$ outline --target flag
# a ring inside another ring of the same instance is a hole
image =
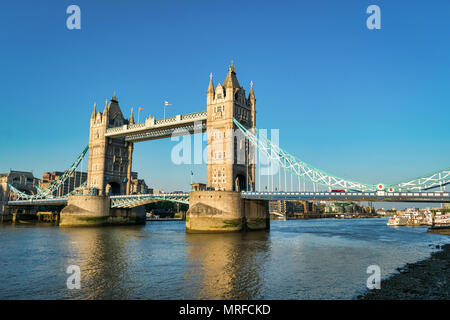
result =
[[[164,104],[166,106],[170,106],[171,104],[167,101],[165,101]]]
[[[191,171],[191,175],[193,175],[193,171]]]
[[[145,109],[143,107],[139,107],[139,111],[141,111]]]

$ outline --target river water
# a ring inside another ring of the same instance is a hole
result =
[[[0,225],[0,299],[352,299],[366,290],[367,270],[368,265],[379,265],[383,278],[397,272],[397,267],[429,257],[435,246],[450,242],[450,237],[425,233],[426,227],[404,227],[394,228],[386,226],[386,219],[317,219],[304,220],[272,221],[270,232],[256,232],[229,234],[185,234],[183,222],[151,222],[144,226],[89,228],[59,228],[54,226],[32,225]],[[65,284],[70,275],[65,272],[69,265],[79,265],[81,273],[81,288],[69,290]]]

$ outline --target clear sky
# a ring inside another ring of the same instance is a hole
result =
[[[127,118],[132,107],[142,106],[141,120],[150,113],[158,118],[163,116],[163,104],[166,99],[174,105],[166,109],[168,116],[205,110],[209,74],[213,72],[215,84],[225,78],[228,66],[233,59],[239,82],[248,90],[252,79],[257,100],[257,126],[261,128],[279,128],[281,147],[316,167],[339,176],[367,183],[393,183],[450,167],[450,1],[399,0],[230,1],[183,0],[179,1],[121,1],[91,0],[27,1],[3,1],[0,12],[0,173],[10,170],[32,170],[38,178],[44,171],[65,170],[88,143],[89,121],[94,102],[103,110],[104,102],[116,91],[123,112]],[[188,190],[191,168],[195,173],[195,180],[206,180],[205,165],[177,166],[171,163],[170,152],[176,143],[168,139],[135,144],[133,169],[152,187],[173,190]],[[81,30],[68,30],[66,9],[72,3],[81,7]],[[368,30],[366,7],[376,3],[381,9],[381,30]]]

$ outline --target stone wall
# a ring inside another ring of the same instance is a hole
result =
[[[240,192],[226,191],[192,191],[190,194],[190,206],[186,216],[186,231],[194,233],[227,232],[236,232],[246,230],[263,230],[269,228],[269,217],[266,202],[259,200],[252,200],[242,199]]]
[[[256,230],[266,230],[270,229],[270,218],[268,208],[268,202],[263,200],[257,200],[243,199],[244,207],[245,227],[247,231]]]
[[[68,203],[66,207],[61,210],[60,217],[60,226],[64,227],[67,226],[88,226],[93,225],[93,226],[106,224],[109,217],[110,205],[110,198],[106,196],[78,195],[70,195],[68,199]]]
[[[145,224],[145,210],[143,207],[118,209],[120,208],[112,209],[110,207],[110,200],[109,196],[74,195],[73,195],[70,195],[68,201],[68,205],[61,211],[60,218],[60,222],[59,226],[64,227],[91,226],[115,225],[136,224]]]

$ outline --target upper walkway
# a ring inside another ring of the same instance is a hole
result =
[[[135,142],[167,138],[172,136],[192,134],[194,133],[206,131],[206,123],[207,115],[206,111],[182,115],[177,115],[173,117],[158,120],[150,117],[143,122],[130,125],[126,124],[122,126],[107,129],[105,136],[112,138],[125,137],[125,141]]]

